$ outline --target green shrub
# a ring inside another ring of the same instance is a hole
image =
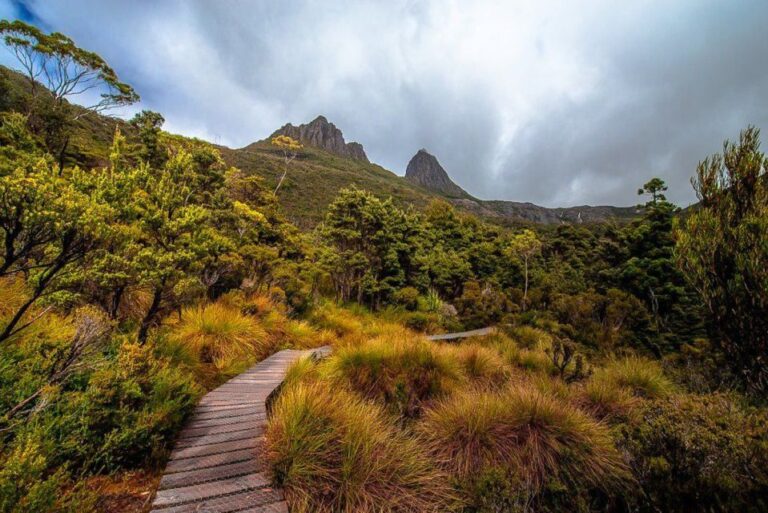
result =
[[[299,385],[285,389],[276,404],[266,432],[267,454],[276,483],[283,486],[292,511],[298,513],[353,512],[357,513],[444,512],[451,507],[453,494],[446,476],[434,466],[415,439],[404,434],[379,406],[366,402],[348,392],[323,384]]]
[[[395,302],[403,307],[407,310],[412,311],[418,308],[419,291],[414,287],[405,287],[394,292],[393,298]]]
[[[748,411],[723,394],[699,395],[673,395],[666,399],[646,402],[642,407],[637,421],[623,429],[622,444],[631,457],[631,464],[650,504],[641,505],[643,510],[679,512],[698,511],[723,511],[760,512],[768,510],[768,418],[765,411]]]
[[[411,312],[404,319],[404,323],[407,328],[415,331],[424,332],[428,331],[431,326],[435,323],[433,318],[428,314],[421,312]]]
[[[116,469],[162,461],[176,433],[202,394],[202,390],[193,380],[189,370],[170,365],[166,359],[155,354],[151,344],[142,345],[126,340],[117,346],[115,356],[91,375],[83,392],[65,394],[59,407],[62,414],[51,412],[52,430],[59,439],[58,450],[63,458],[82,468],[99,471]]]

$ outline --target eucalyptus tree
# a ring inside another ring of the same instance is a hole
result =
[[[36,27],[19,20],[14,21],[2,20],[0,24],[0,36],[7,47],[15,57],[28,82],[30,98],[28,109],[32,128],[44,136],[49,150],[57,156],[60,171],[63,167],[73,122],[89,113],[99,113],[138,101],[139,97],[132,87],[119,79],[116,73],[100,55],[77,46],[72,39],[58,32],[47,34]],[[86,99],[82,108],[73,108],[69,102],[78,97]]]

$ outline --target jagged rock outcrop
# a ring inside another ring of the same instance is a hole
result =
[[[444,195],[449,197],[462,198],[466,198],[470,196],[460,187],[453,182],[434,156],[429,153],[424,149],[420,149],[412,158],[408,164],[405,175],[406,179],[427,189]]]
[[[346,142],[340,129],[321,115],[309,123],[296,126],[289,123],[277,130],[273,135],[286,135],[301,142],[306,145],[317,147],[338,155],[344,157],[360,160],[365,162],[369,162],[362,145],[356,142]]]

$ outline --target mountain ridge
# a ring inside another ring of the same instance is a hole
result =
[[[459,186],[453,182],[448,174],[440,164],[436,157],[428,152],[426,149],[422,148],[412,157],[407,166],[405,174],[405,179],[413,182],[423,187],[445,195],[449,197],[464,198],[470,198],[471,196]]]
[[[347,143],[342,132],[336,125],[330,122],[323,115],[319,115],[308,123],[296,126],[290,123],[284,125],[273,133],[270,139],[275,136],[280,135],[288,136],[305,144],[311,145],[325,150],[340,156],[362,161],[368,163],[370,162],[361,143],[352,141]]]

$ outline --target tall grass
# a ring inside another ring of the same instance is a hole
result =
[[[450,508],[453,496],[447,477],[431,463],[416,439],[399,430],[392,419],[378,406],[364,401],[352,394],[324,384],[299,385],[286,388],[277,402],[266,432],[267,452],[275,482],[283,486],[292,511],[296,513],[346,512],[350,513],[423,512],[442,512]]]
[[[577,394],[577,401],[583,408],[591,413],[596,417],[611,422],[619,422],[627,420],[631,417],[638,405],[638,400],[627,388],[609,380],[601,379],[589,379],[579,390]]]
[[[201,363],[211,365],[220,373],[229,374],[234,373],[251,363],[267,356],[274,350],[273,344],[258,322],[253,318],[242,314],[239,310],[222,303],[215,303],[185,308],[182,312],[181,319],[171,332],[168,338],[173,342],[184,344],[198,357]]]
[[[388,337],[381,337],[362,345],[339,348],[324,366],[329,377],[367,398],[382,402],[395,412],[405,417],[416,417],[426,403],[439,397],[453,389],[463,378],[459,365],[456,359],[435,345],[420,338],[403,339]]]
[[[625,388],[631,392],[634,396],[653,399],[666,397],[675,391],[675,386],[664,374],[660,365],[654,361],[636,357],[626,357],[626,358],[609,361],[603,368],[596,371],[592,380],[603,383],[606,387],[611,385]]]
[[[475,343],[466,343],[456,346],[444,346],[444,350],[448,352],[450,356],[456,359],[465,375],[472,381],[487,386],[502,386],[510,375],[510,368],[498,351]]]
[[[484,475],[493,469],[501,469],[510,481],[515,482],[520,494],[534,495],[552,483],[598,488],[607,491],[620,489],[628,479],[628,470],[620,454],[614,446],[607,428],[567,402],[542,392],[530,384],[516,384],[499,393],[485,392],[463,392],[444,400],[426,412],[418,430],[430,439],[433,454],[459,482],[470,482],[477,476]]]

